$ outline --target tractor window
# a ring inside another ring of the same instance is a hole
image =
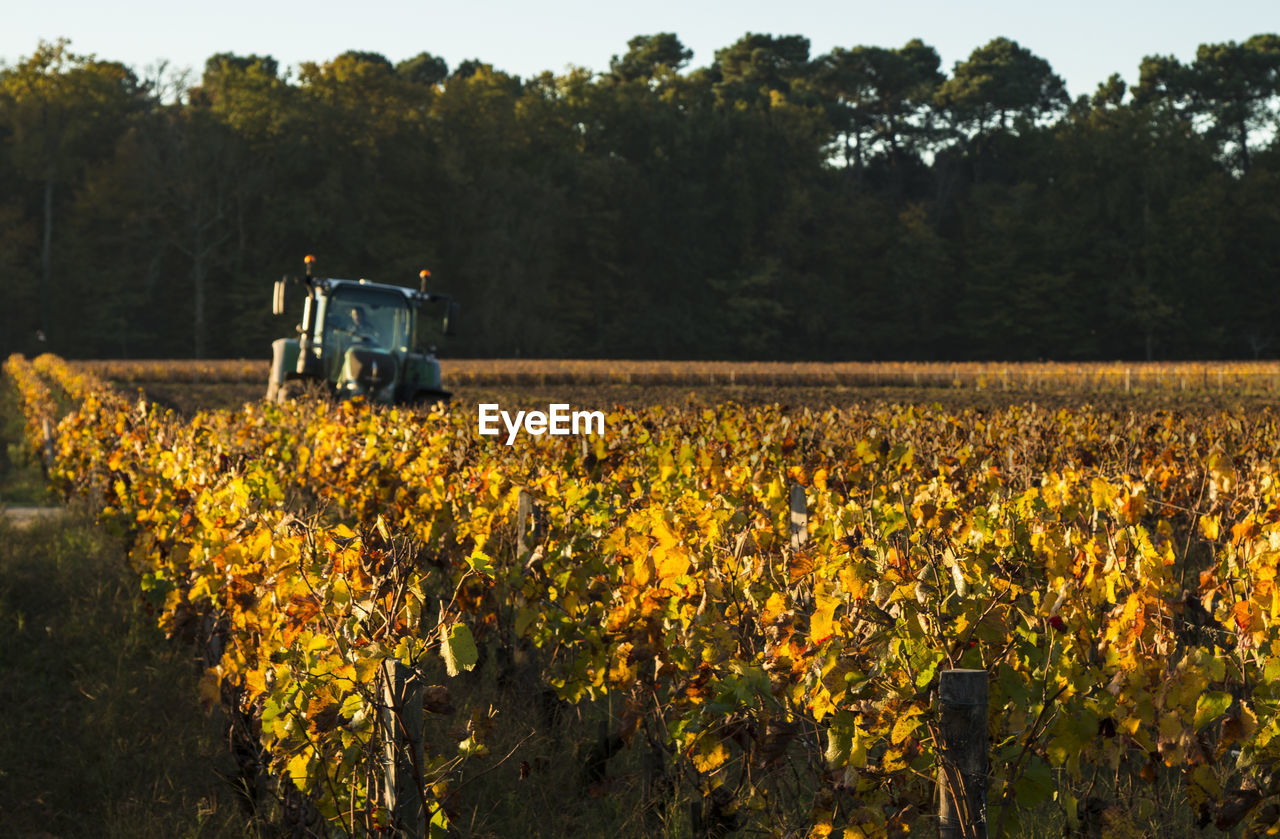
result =
[[[439,302],[433,302],[424,305],[419,309],[414,338],[414,348],[420,351],[435,350],[435,346],[447,337],[442,327],[442,320],[445,314],[445,303]]]
[[[410,338],[410,309],[401,294],[362,288],[345,288],[338,291],[327,301],[325,331],[336,339],[346,343],[366,343],[390,350],[396,350],[408,346]]]

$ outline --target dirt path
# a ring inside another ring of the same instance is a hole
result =
[[[0,514],[16,527],[22,529],[28,527],[39,520],[45,520],[59,517],[65,514],[65,509],[61,507],[9,506],[0,506]]]

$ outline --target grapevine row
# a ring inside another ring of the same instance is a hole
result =
[[[936,755],[931,689],[942,668],[979,668],[991,674],[992,824],[1012,833],[1025,809],[1055,799],[1071,823],[1084,819],[1086,780],[1100,769],[1146,783],[1174,773],[1203,819],[1264,821],[1277,793],[1280,591],[1276,590],[1280,432],[1274,414],[1185,418],[1165,413],[1047,412],[1032,406],[955,414],[909,407],[794,413],[772,408],[614,410],[602,439],[522,439],[512,448],[476,435],[473,417],[458,411],[408,412],[351,402],[245,406],[240,412],[201,414],[185,425],[147,405],[131,405],[63,362],[45,358],[40,367],[80,404],[59,426],[57,479],[66,491],[101,493],[106,514],[135,532],[131,557],[170,632],[185,634],[213,616],[228,644],[207,677],[209,692],[256,710],[272,765],[315,798],[332,823],[355,830],[354,810],[379,818],[369,775],[374,679],[387,656],[426,670],[437,653],[455,663],[474,633],[482,645],[538,647],[546,681],[568,702],[611,695],[622,700],[618,736],[657,735],[675,763],[698,777],[708,795],[725,789],[740,822],[779,826],[797,818],[781,805],[785,778],[804,772],[802,830],[860,835],[897,834],[930,808]],[[544,521],[538,541],[521,552],[512,524],[521,492],[534,496]],[[809,541],[795,548],[788,539],[789,487],[799,484],[808,497]],[[323,507],[336,523],[303,527],[294,514]],[[445,779],[458,757],[435,756],[429,780]]]

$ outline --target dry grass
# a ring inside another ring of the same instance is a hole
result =
[[[748,362],[518,359],[445,359],[442,363],[444,379],[450,387],[568,385],[729,386],[968,389],[997,392],[1091,392],[1114,393],[1155,392],[1280,392],[1280,361],[1230,362],[1104,362],[1082,363],[1028,362]],[[88,370],[119,383],[262,383],[265,388],[269,365],[265,360],[127,360],[78,362]]]

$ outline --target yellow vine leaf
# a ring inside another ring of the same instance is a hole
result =
[[[728,750],[723,742],[711,735],[704,734],[696,740],[689,756],[694,767],[699,773],[707,774],[718,768],[728,760],[729,754]]]
[[[459,623],[450,626],[440,625],[440,639],[441,653],[449,676],[454,677],[464,670],[469,671],[474,668],[478,660],[478,652],[471,631],[465,624]]]
[[[306,790],[309,772],[310,758],[309,753],[305,750],[294,756],[288,761],[287,770],[290,779],[299,790]]]
[[[820,584],[815,592],[815,609],[810,620],[810,638],[815,643],[820,643],[835,634],[840,634],[839,624],[834,621],[834,613],[840,604],[842,600],[828,593],[831,584]]]

